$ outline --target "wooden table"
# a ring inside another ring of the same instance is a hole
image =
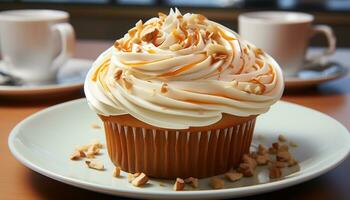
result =
[[[7,141],[9,133],[14,126],[23,119],[33,113],[52,105],[72,99],[82,97],[82,92],[72,96],[64,97],[59,99],[26,101],[17,101],[6,99],[0,97],[0,200],[17,199],[24,199],[28,200],[41,199],[61,200],[64,199],[116,199],[115,197],[88,191],[64,184],[41,175],[28,169],[18,162],[11,154],[8,148]],[[245,198],[248,199],[303,199],[307,200],[318,199],[329,199],[346,200],[350,199],[350,158],[347,158],[340,166],[324,175],[302,184],[278,191],[261,195]],[[318,110],[331,116],[338,120],[350,130],[350,75],[341,79],[324,84],[317,88],[299,91],[287,91],[283,97],[283,100],[300,104]],[[94,41],[79,41],[77,45],[77,53],[75,57],[95,59],[98,54],[112,44],[112,42]],[[350,55],[350,50],[343,49],[339,49],[334,57],[346,65]]]

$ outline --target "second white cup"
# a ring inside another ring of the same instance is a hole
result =
[[[264,50],[277,60],[284,72],[285,76],[294,76],[301,69],[305,66],[305,62],[317,63],[322,58],[335,52],[336,44],[336,39],[331,28],[326,25],[312,25],[314,18],[312,15],[304,13],[275,11],[263,11],[261,12],[253,12],[241,14],[239,17],[239,32],[242,38],[243,38],[260,48]],[[324,33],[328,41],[328,48],[320,54],[313,57],[308,60],[305,59],[306,52],[311,37],[318,33]]]

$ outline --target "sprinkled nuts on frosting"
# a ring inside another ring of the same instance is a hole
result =
[[[94,63],[85,81],[85,91],[90,107],[101,115],[109,116],[114,115],[131,114],[138,119],[156,127],[176,129],[186,129],[194,126],[198,127],[211,125],[219,121],[224,113],[237,116],[247,116],[265,113],[281,96],[283,91],[283,76],[280,68],[274,60],[260,49],[239,37],[237,33],[219,24],[208,19],[204,15],[190,13],[182,14],[176,9],[172,9],[168,15],[162,14],[145,22],[139,21],[121,38],[116,41],[113,46],[102,53]],[[163,98],[153,94],[154,89],[159,90],[159,83],[166,82],[168,87],[174,89],[172,93]],[[197,116],[193,114],[194,109],[203,109],[203,115]],[[124,70],[122,74],[119,70]],[[160,115],[165,117],[155,117]]]

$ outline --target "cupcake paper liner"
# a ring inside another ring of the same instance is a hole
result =
[[[104,120],[104,125],[105,129],[108,152],[112,162],[123,170],[130,173],[143,172],[151,177],[160,178],[175,178],[179,177],[184,178],[191,177],[201,178],[215,175],[223,173],[236,166],[240,163],[242,155],[249,152],[255,125],[255,118],[248,121],[225,128],[212,130],[191,132],[182,130],[174,130],[152,129],[128,126],[111,120]]]

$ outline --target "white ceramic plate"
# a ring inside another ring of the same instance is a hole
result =
[[[62,94],[71,92],[79,90],[83,88],[83,85],[87,71],[91,68],[92,61],[84,59],[78,59],[74,58],[67,61],[67,63],[62,66],[59,70],[57,74],[57,78],[54,82],[38,85],[32,85],[12,86],[0,85],[0,96],[15,97],[24,97],[22,96],[31,97],[43,97],[54,94]],[[2,64],[4,63],[0,63],[0,69]]]
[[[106,171],[99,171],[88,169],[83,161],[70,161],[69,156],[76,145],[87,144],[92,138],[99,138],[104,143],[103,129],[94,129],[90,126],[94,123],[101,123],[97,117],[88,107],[85,99],[81,99],[54,106],[39,112],[22,121],[12,131],[9,138],[9,146],[12,153],[18,160],[31,169],[46,176],[71,185],[99,192],[122,196],[153,199],[213,199],[238,197],[252,195],[276,190],[300,183],[316,177],[335,167],[343,161],[349,153],[350,147],[350,136],[348,130],[333,118],[314,110],[290,103],[280,102],[274,105],[268,113],[260,116],[257,122],[254,143],[262,143],[267,145],[276,140],[277,136],[282,133],[300,146],[292,149],[292,153],[300,161],[300,171],[291,174],[281,180],[270,182],[266,181],[266,175],[262,174],[255,177],[262,183],[238,188],[235,184],[227,184],[228,189],[212,190],[207,187],[208,180],[200,180],[200,190],[184,191],[178,192],[172,191],[172,182],[165,182],[165,186],[160,186],[158,180],[153,180],[143,188],[137,188],[128,183],[124,172],[122,178],[116,178],[112,177],[113,164],[109,161],[105,148],[99,158],[106,166]],[[250,179],[244,177],[243,182]]]

